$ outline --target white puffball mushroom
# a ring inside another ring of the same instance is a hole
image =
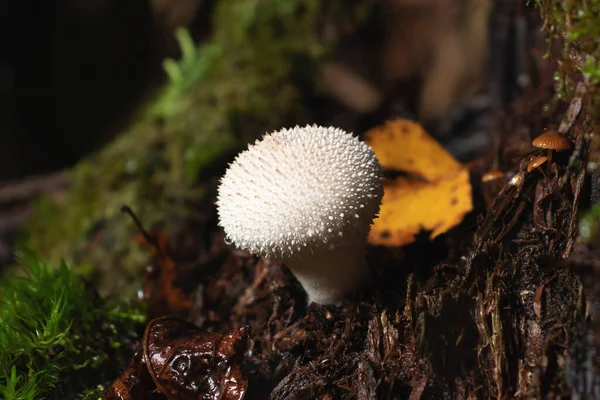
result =
[[[259,256],[285,262],[308,294],[309,301],[321,304],[339,304],[345,296],[357,288],[369,273],[365,258],[365,248],[371,224],[379,209],[383,195],[382,172],[380,164],[371,148],[356,137],[338,128],[307,125],[279,131],[266,135],[236,157],[221,180],[218,190],[218,204],[219,223],[224,229],[227,239],[237,247]]]

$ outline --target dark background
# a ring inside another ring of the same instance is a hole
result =
[[[169,14],[171,4],[179,3],[179,9],[198,11],[200,3],[205,7],[210,7],[212,2],[193,0],[168,1],[128,0],[77,0],[45,1],[4,1],[0,7],[0,182],[18,179],[28,175],[44,173],[70,166],[84,155],[105,143],[125,124],[132,110],[148,90],[160,82],[162,78],[161,60],[176,51],[170,30],[174,24],[194,22],[196,12],[186,12],[175,15]]]

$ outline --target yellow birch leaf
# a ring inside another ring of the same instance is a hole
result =
[[[405,172],[408,177],[400,177],[384,185],[384,195],[379,216],[375,221],[369,237],[370,243],[377,245],[399,246],[413,242],[416,234],[423,230],[431,231],[430,237],[434,238],[460,223],[466,214],[472,210],[472,197],[468,169],[458,162],[417,123],[404,120],[395,120],[366,132],[366,142],[371,146],[385,169]]]
[[[398,119],[393,121],[386,122],[385,125],[371,129],[365,135],[366,141],[374,150],[383,168],[396,170],[418,175],[430,182],[452,175],[462,168],[461,164],[457,161],[417,123],[411,121]]]

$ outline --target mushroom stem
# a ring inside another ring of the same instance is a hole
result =
[[[545,180],[546,180],[548,184],[552,184],[552,182],[548,176],[544,171],[542,167],[543,166],[538,166],[537,169],[541,174]]]
[[[356,290],[369,274],[369,269],[366,262],[364,246],[349,247],[343,246],[320,252],[304,258],[287,262],[286,264],[290,269],[308,294],[308,302],[314,302],[320,304],[339,306],[346,295]]]

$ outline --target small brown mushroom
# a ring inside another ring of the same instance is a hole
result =
[[[488,206],[492,203],[494,198],[500,193],[502,187],[505,183],[505,174],[501,171],[495,168],[490,170],[483,175],[481,179],[482,185],[482,191],[485,201]]]
[[[571,148],[571,142],[565,137],[555,130],[553,129],[549,129],[533,140],[532,144],[536,147],[551,150],[565,150]]]
[[[552,151],[555,150],[559,151],[564,150],[570,149],[572,146],[570,140],[555,130],[553,129],[549,129],[543,133],[532,141],[532,145],[539,148],[548,150],[548,158],[547,160],[550,165],[552,158]]]
[[[504,173],[501,171],[497,169],[491,169],[482,176],[481,181],[483,183],[491,182],[499,179],[504,178]]]
[[[540,156],[532,158],[527,166],[527,172],[530,172],[536,168],[538,168],[545,163],[548,159],[548,157],[544,156]]]

